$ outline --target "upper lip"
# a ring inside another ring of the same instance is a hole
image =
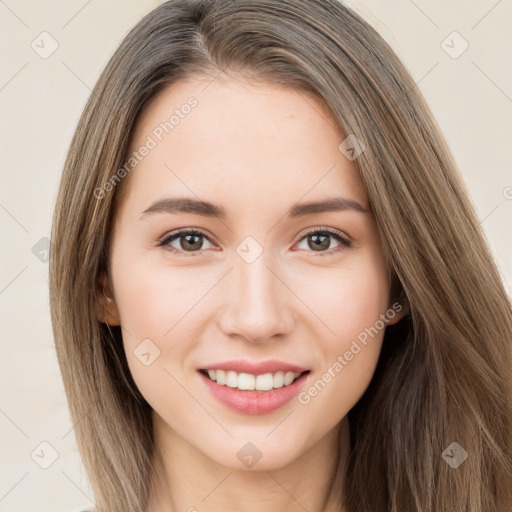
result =
[[[223,361],[200,368],[206,370],[217,370],[234,371],[238,373],[247,373],[256,375],[260,375],[268,373],[276,373],[280,371],[287,372],[302,373],[309,370],[308,369],[300,366],[277,360],[269,360],[258,362],[255,362],[241,359],[237,360]]]

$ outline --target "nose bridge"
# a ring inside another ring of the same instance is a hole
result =
[[[284,334],[290,331],[292,327],[292,319],[290,299],[290,294],[286,292],[286,288],[274,272],[275,263],[271,257],[271,253],[257,247],[251,239],[239,245],[233,261],[233,270],[228,280],[225,306],[222,321],[222,327],[226,334],[237,334],[255,342],[264,341],[278,334]]]

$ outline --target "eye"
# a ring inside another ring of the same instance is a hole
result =
[[[326,228],[313,230],[307,233],[300,239],[299,244],[304,241],[307,245],[306,249],[310,249],[314,252],[319,253],[314,256],[323,256],[342,251],[351,246],[351,241],[346,238],[336,231]],[[331,244],[333,237],[338,244],[333,250],[327,250],[331,248]]]
[[[211,244],[209,237],[201,231],[196,229],[190,229],[183,229],[167,234],[159,241],[158,245],[169,249],[174,252],[185,252],[192,253],[199,252],[204,249],[204,241],[205,239]]]
[[[209,237],[205,233],[197,229],[185,228],[167,234],[159,240],[157,245],[177,253],[188,253],[193,256],[210,247],[204,247],[204,239],[213,247]],[[338,232],[328,228],[324,228],[311,231],[302,236],[298,244],[305,242],[310,250],[317,253],[315,256],[321,256],[339,252],[351,246],[351,241],[344,237]],[[334,238],[338,245],[332,249],[331,244]]]

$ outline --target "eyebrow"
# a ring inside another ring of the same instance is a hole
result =
[[[225,219],[227,216],[226,211],[222,206],[216,205],[210,202],[188,198],[167,198],[156,201],[148,208],[142,212],[140,220],[150,213],[164,213],[175,214],[186,213],[221,219]],[[363,213],[368,213],[367,209],[357,202],[351,199],[345,198],[331,198],[327,200],[295,204],[287,213],[287,218],[296,218],[307,215],[328,212],[351,210]]]

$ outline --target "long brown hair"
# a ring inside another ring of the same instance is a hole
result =
[[[369,387],[349,415],[351,445],[343,489],[346,512],[502,512],[512,510],[512,309],[453,158],[418,88],[393,51],[368,23],[337,0],[170,0],[147,15],[127,35],[101,75],[80,118],[65,164],[54,214],[50,266],[51,313],[57,352],[79,448],[101,512],[143,512],[146,508],[152,471],[153,437],[150,408],[133,383],[124,354],[120,327],[110,328],[97,320],[96,278],[107,267],[111,222],[116,200],[127,178],[119,170],[128,159],[130,137],[141,111],[164,87],[190,76],[236,71],[251,79],[309,91],[325,101],[346,135],[353,134],[366,145],[356,162],[368,194],[394,280],[393,293],[408,305],[409,316],[387,328],[378,365]],[[456,453],[463,462],[455,466],[449,463]],[[107,189],[103,186],[117,176],[118,181]]]

